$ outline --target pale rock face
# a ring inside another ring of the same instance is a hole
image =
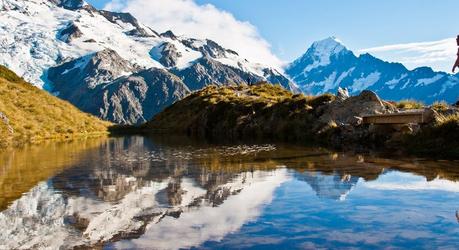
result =
[[[350,124],[355,123],[355,117],[361,117],[364,115],[380,114],[391,113],[395,112],[396,110],[384,104],[381,100],[375,93],[371,91],[366,90],[361,92],[361,94],[357,96],[350,97],[342,101],[336,101],[331,103],[324,107],[325,109],[324,114],[320,118],[321,122],[328,123],[332,121],[341,124]]]

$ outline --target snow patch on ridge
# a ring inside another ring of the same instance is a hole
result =
[[[399,82],[408,76],[409,75],[405,73],[401,75],[400,78],[395,78],[385,83],[389,88],[390,89],[394,89]]]
[[[354,93],[358,93],[366,89],[374,84],[379,81],[381,74],[380,72],[374,72],[365,77],[363,77],[355,80],[353,84],[350,88],[351,92]]]
[[[418,80],[416,85],[415,86],[415,87],[423,85],[426,86],[424,85],[429,85],[443,78],[445,76],[441,74],[438,74],[433,77],[431,78],[426,78],[420,79]]]

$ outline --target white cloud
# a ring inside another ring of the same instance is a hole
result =
[[[361,53],[370,53],[384,60],[395,62],[399,62],[405,65],[407,68],[412,69],[423,66],[427,66],[431,67],[435,70],[450,72],[456,58],[457,50],[455,38],[449,38],[437,41],[412,43],[389,45],[365,49],[358,51]]]
[[[409,173],[395,172],[390,172],[380,177],[375,181],[368,182],[361,184],[368,188],[380,190],[408,190],[413,191],[428,190],[432,190],[459,193],[459,182],[452,181],[444,179],[437,178],[433,180],[429,181],[423,176],[417,176]]]
[[[248,22],[243,22],[238,20],[230,13],[218,9],[211,4],[199,5],[192,0],[113,0],[105,6],[105,9],[115,11],[130,12],[142,22],[159,32],[171,30],[176,34],[197,38],[207,38],[215,41],[226,48],[235,50],[242,56],[252,62],[257,62],[279,67],[283,63],[272,53],[270,44],[261,37],[254,26]]]

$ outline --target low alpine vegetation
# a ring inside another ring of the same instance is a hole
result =
[[[111,124],[101,120],[93,116],[82,112],[67,102],[59,99],[37,88],[26,82],[20,77],[5,67],[0,66],[0,145],[4,146],[12,143],[16,144],[31,141],[36,141],[46,139],[58,139],[79,136],[89,136],[107,133],[108,128]]]
[[[421,102],[414,100],[401,100],[403,101],[399,101],[396,106],[398,107],[396,108],[408,110],[415,109],[422,109],[425,105]]]

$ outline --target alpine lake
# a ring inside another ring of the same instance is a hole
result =
[[[0,249],[277,249],[459,249],[459,161],[434,160],[367,153],[336,152],[316,147],[268,143],[218,144],[201,142],[179,137],[160,137],[127,136],[59,142],[48,142],[0,153]]]

